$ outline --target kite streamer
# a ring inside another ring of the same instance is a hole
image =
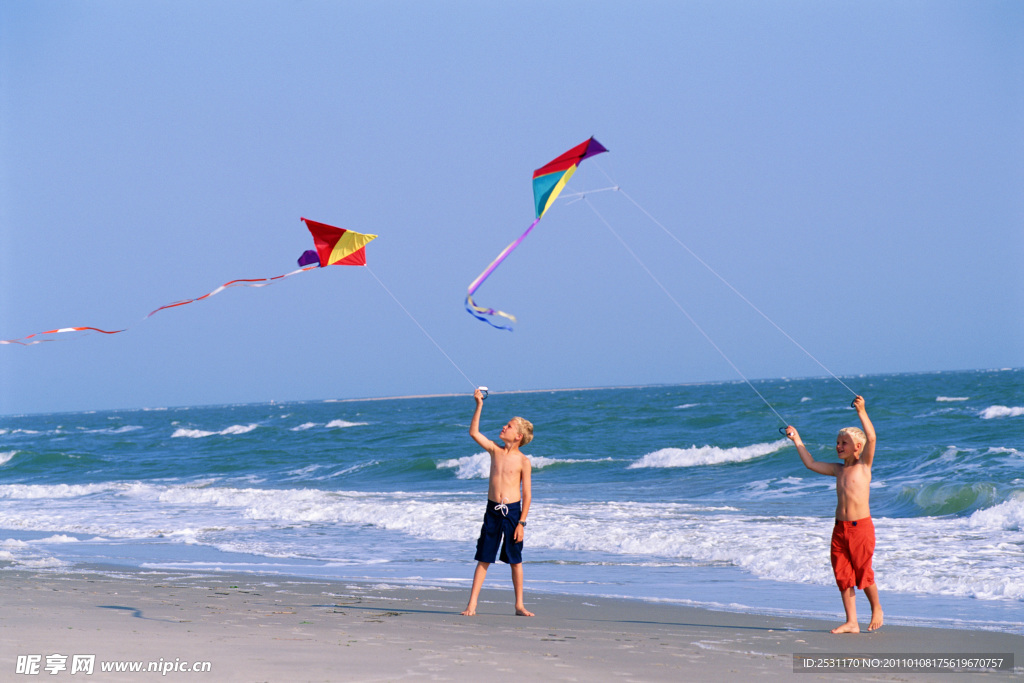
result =
[[[332,265],[366,265],[365,245],[378,236],[358,233],[302,218],[313,237],[316,250],[305,251],[298,261],[300,268],[285,274],[268,278],[238,279],[227,282],[212,291],[195,298],[183,300],[162,306],[149,313],[144,320],[160,311],[185,305],[207,299],[231,287],[262,287],[303,272]],[[110,335],[125,332],[128,328],[110,331],[90,326],[80,326],[55,329],[37,333],[16,339],[0,340],[0,344],[15,344],[27,346],[56,340],[52,339],[34,339],[43,336],[76,331],[95,332]]]
[[[318,267],[320,266],[313,265],[296,270],[286,274],[268,278],[233,280],[222,285],[210,292],[196,298],[180,301],[162,306],[149,313],[146,317],[146,319],[158,312],[163,310],[180,306],[203,300],[211,297],[231,287],[241,286],[250,287],[261,287],[269,285],[278,280],[283,279]]]
[[[586,159],[609,150],[592,137],[586,141],[569,150],[542,167],[535,170],[533,174],[533,185],[535,209],[535,219],[521,236],[507,246],[469,286],[465,302],[466,310],[472,315],[498,329],[512,330],[511,324],[517,322],[514,316],[499,310],[478,306],[471,297],[497,267],[511,254],[534,228],[560,194],[580,163]],[[507,325],[499,324],[493,320],[493,316],[500,316],[511,322]]]
[[[72,327],[50,330],[32,334],[18,339],[6,340],[0,340],[0,344],[7,344],[32,345],[55,340],[49,339],[41,339],[33,341],[24,341],[39,336],[79,331],[93,331],[108,335],[117,334],[126,330],[120,330],[108,331],[93,327],[83,326],[81,327]]]

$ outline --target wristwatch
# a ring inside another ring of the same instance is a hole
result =
[[[527,524],[527,522],[522,520],[521,520],[517,523],[525,527]]]

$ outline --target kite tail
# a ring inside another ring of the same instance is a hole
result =
[[[39,336],[78,331],[93,331],[109,335],[121,333],[127,328],[121,330],[109,331],[103,330],[95,327],[83,326],[78,327],[72,327],[55,329],[32,334],[21,338],[9,340],[0,340],[0,344],[17,344],[25,346],[32,345],[55,340],[49,339],[41,339],[33,341],[24,341]]]
[[[318,264],[301,268],[283,275],[267,278],[233,280],[222,285],[213,291],[193,299],[184,300],[169,304],[156,309],[147,315],[144,320],[158,312],[163,310],[180,306],[203,300],[215,295],[228,288],[237,286],[256,287],[262,287],[293,275],[320,267]],[[41,336],[78,331],[90,331],[110,335],[126,331],[128,328],[110,331],[88,326],[80,326],[55,329],[29,335],[21,338],[6,340],[0,340],[0,345],[9,344],[16,344],[25,346],[37,344],[56,340],[52,339],[33,339]]]
[[[485,308],[477,306],[473,300],[471,295],[467,294],[465,305],[468,312],[476,318],[498,329],[513,331],[512,325],[516,322],[515,316],[492,308]],[[503,317],[512,322],[508,325],[500,325],[496,323],[490,318],[485,316],[496,316],[494,315]]]
[[[513,315],[490,308],[484,308],[479,306],[473,301],[472,296],[483,283],[504,260],[511,254],[536,226],[540,220],[539,215],[524,232],[521,236],[507,246],[469,286],[467,290],[466,305],[466,310],[476,318],[489,324],[498,329],[512,330],[511,324],[507,326],[496,324],[489,318],[482,316],[501,316],[509,320],[514,324],[517,320]]]
[[[159,311],[184,305],[203,300],[211,297],[223,291],[228,288],[237,286],[254,287],[262,287],[271,284],[275,281],[303,272],[320,267],[319,264],[301,268],[283,275],[268,278],[248,279],[240,279],[231,281],[224,284],[212,291],[198,297],[169,304],[158,308],[149,313],[146,317],[147,319]]]

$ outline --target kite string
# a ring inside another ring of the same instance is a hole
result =
[[[727,280],[669,230],[649,212],[619,186],[615,185],[611,188],[603,188],[597,191],[613,190],[620,193],[660,229],[694,258],[699,263],[719,280],[787,339],[824,370],[835,380],[855,396],[859,395],[824,364],[744,295]],[[611,183],[615,182],[595,160],[595,165]]]
[[[365,269],[369,272],[382,288],[406,314],[416,325],[438,350],[467,381],[474,390],[477,386],[444,350],[439,344],[380,279],[369,266],[364,264]]]
[[[745,296],[679,239],[628,194],[623,190],[619,189],[620,193],[672,239],[684,249],[696,260],[731,290],[741,299],[792,343],[829,374],[834,379],[855,396],[857,392],[852,389],[803,346],[784,330],[773,320]]]
[[[754,392],[779,419],[782,423],[788,425],[789,423],[754,386],[750,381],[708,334],[686,310],[623,239],[612,227],[604,217],[585,196],[581,198],[624,248],[679,310]]]
[[[562,199],[573,199],[565,203],[571,204],[584,199],[587,195],[610,191],[620,191],[620,187],[618,185],[609,187],[590,190],[584,192],[564,193],[561,196]]]

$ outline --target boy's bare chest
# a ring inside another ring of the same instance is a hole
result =
[[[492,476],[497,476],[504,479],[519,476],[522,469],[521,456],[500,453],[495,455],[492,460],[491,471]]]
[[[859,492],[868,488],[870,484],[871,475],[869,469],[862,465],[842,466],[837,475],[837,491],[841,493],[847,492]]]

